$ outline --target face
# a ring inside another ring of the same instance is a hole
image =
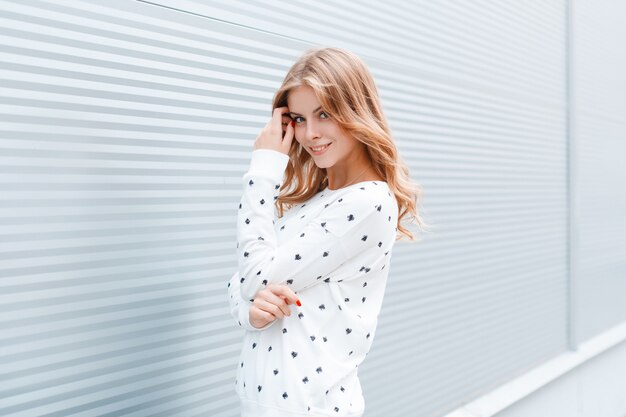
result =
[[[295,139],[312,157],[316,165],[320,168],[329,168],[335,166],[342,166],[361,151],[362,143],[349,135],[321,108],[313,89],[308,86],[299,86],[290,91],[288,97],[288,108],[295,125]]]

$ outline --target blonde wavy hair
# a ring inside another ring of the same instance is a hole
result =
[[[300,86],[308,86],[313,89],[319,102],[326,113],[346,132],[363,143],[376,172],[384,179],[395,196],[399,208],[396,240],[407,237],[411,240],[416,240],[413,234],[400,223],[404,220],[414,222],[422,230],[427,227],[417,211],[416,207],[421,197],[421,187],[410,180],[408,167],[401,159],[382,110],[378,92],[371,74],[360,58],[353,53],[344,49],[332,47],[314,47],[305,51],[291,67],[273,98],[272,109],[287,106],[287,100],[290,90]],[[328,179],[326,169],[317,167],[309,153],[294,139],[289,150],[289,162],[286,169],[286,176],[275,204],[280,218],[285,210],[305,201],[328,186]]]

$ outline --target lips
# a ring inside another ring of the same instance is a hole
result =
[[[323,153],[331,144],[329,143],[327,144],[319,146],[311,147],[310,146],[310,150],[316,155]]]

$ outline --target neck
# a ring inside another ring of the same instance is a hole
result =
[[[357,182],[369,168],[367,165],[358,175],[354,176],[355,177],[344,184],[340,186],[331,188],[330,184],[330,180],[329,183],[329,187],[332,191],[333,190],[346,187],[351,185]]]
[[[333,190],[346,187],[355,183],[365,177],[372,177],[371,173],[373,166],[368,154],[365,149],[364,144],[356,147],[352,151],[347,158],[326,169],[328,183],[328,187]]]

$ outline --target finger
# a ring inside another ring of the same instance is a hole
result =
[[[288,299],[286,299],[288,298],[282,295],[278,295],[280,298],[285,304],[286,305],[290,305],[293,303]]]
[[[260,300],[257,304],[257,308],[272,314],[277,318],[282,318],[286,315],[285,314],[278,306],[272,303],[265,300]]]
[[[284,289],[291,290],[284,284],[268,284],[263,291],[268,292],[269,292],[278,296],[285,300],[286,304],[290,304],[293,302],[291,298],[286,295],[285,294]]]
[[[293,123],[289,123],[286,130],[285,135],[284,135],[282,144],[284,151],[284,153],[288,153],[289,149],[290,151],[292,141],[294,137],[295,130],[293,126]]]
[[[277,295],[271,292],[265,295],[264,300],[278,307],[282,311],[284,315],[289,316],[291,315],[291,310],[286,301],[285,297]]]
[[[254,305],[250,305],[250,312],[255,316],[261,316],[262,319],[269,323],[270,322],[274,321],[277,317],[273,314],[269,312],[263,310]]]
[[[291,123],[293,119],[290,117],[288,113],[283,113],[282,115],[281,122],[281,126],[283,133],[283,138],[285,133],[286,132],[288,127]]]
[[[292,303],[297,304],[295,305],[301,306],[300,300],[292,289],[285,285],[276,285],[269,288],[274,294],[283,296]]]
[[[275,131],[278,132],[282,131],[282,129],[281,125],[283,113],[287,112],[287,107],[278,107],[273,110],[273,113],[271,121],[272,126]]]

